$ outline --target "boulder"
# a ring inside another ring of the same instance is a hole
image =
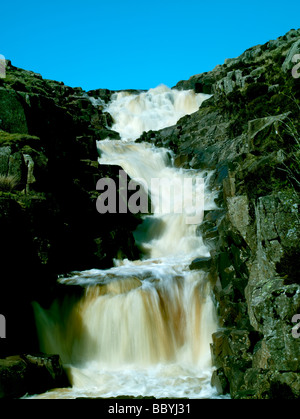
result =
[[[220,368],[215,370],[214,369],[211,380],[211,385],[216,388],[217,391],[219,395],[225,395],[229,393],[230,389],[228,381],[222,368]]]
[[[206,272],[209,272],[210,270],[212,261],[210,257],[203,257],[201,258],[197,258],[193,260],[189,267],[191,270],[202,270]]]
[[[61,387],[69,387],[70,383],[61,363],[60,359],[58,355],[32,354],[21,354],[23,355],[10,356],[0,360],[0,398],[5,399],[15,399],[27,395],[43,393],[54,388]]]

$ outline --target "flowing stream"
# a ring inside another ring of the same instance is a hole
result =
[[[156,130],[173,125],[183,116],[197,111],[207,96],[188,91],[171,90],[163,85],[145,92],[133,94],[126,92],[115,93],[106,109],[116,121],[112,129],[120,133],[121,141],[108,139],[98,142],[99,164],[112,164],[121,166],[129,177],[142,185],[151,195],[152,207],[135,233],[136,242],[143,251],[144,257],[137,261],[117,260],[112,268],[105,270],[90,269],[58,280],[66,286],[73,285],[84,288],[83,297],[68,296],[63,302],[56,300],[48,310],[35,303],[35,312],[41,350],[48,353],[59,353],[72,383],[72,388],[53,390],[34,398],[114,397],[119,395],[136,396],[153,396],[157,398],[214,398],[216,394],[210,383],[211,373],[210,346],[212,333],[217,329],[217,321],[209,281],[205,272],[198,270],[190,271],[189,266],[194,257],[209,256],[209,251],[196,231],[197,224],[190,221],[198,198],[202,211],[216,208],[214,201],[215,194],[208,189],[209,174],[174,167],[171,151],[146,143],[137,143],[136,139],[145,131]],[[169,181],[167,190],[152,179]],[[197,223],[202,222],[197,212]]]

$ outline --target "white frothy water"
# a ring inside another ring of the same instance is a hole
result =
[[[119,395],[140,396],[153,396],[159,398],[208,398],[217,397],[210,385],[211,370],[210,355],[211,335],[218,327],[207,274],[201,271],[189,271],[189,264],[196,257],[209,255],[209,251],[196,233],[196,225],[186,223],[189,204],[179,213],[162,212],[158,210],[160,204],[171,199],[176,203],[176,193],[172,198],[159,188],[151,188],[151,197],[154,211],[152,215],[147,215],[135,234],[137,244],[143,249],[145,256],[141,261],[115,261],[115,266],[107,270],[93,270],[75,273],[72,277],[60,279],[60,283],[77,285],[84,288],[84,295],[81,299],[69,298],[62,303],[55,301],[50,309],[46,310],[35,304],[37,324],[42,350],[49,353],[59,353],[67,370],[73,386],[69,389],[59,389],[36,397],[43,398],[114,397]],[[179,180],[188,177],[204,179],[204,209],[215,209],[214,194],[207,188],[208,174],[174,168],[168,151],[145,143],[134,143],[143,131],[159,129],[174,124],[184,114],[195,112],[206,97],[190,91],[177,91],[160,86],[145,93],[131,95],[125,92],[116,94],[106,110],[111,113],[115,121],[113,129],[119,131],[122,141],[105,140],[98,142],[100,164],[118,164],[133,179],[142,181],[145,188],[149,188],[153,178]],[[192,190],[188,192],[192,197],[198,191]]]
[[[99,160],[100,164],[113,164],[121,166],[128,175],[139,184],[143,185],[144,189],[151,192],[153,216],[146,217],[145,221],[136,233],[136,239],[148,257],[161,257],[165,256],[174,257],[196,256],[201,255],[208,256],[208,249],[203,245],[202,238],[196,235],[196,225],[187,224],[192,215],[194,206],[197,201],[196,196],[200,196],[200,200],[204,210],[215,208],[214,195],[208,189],[209,176],[190,170],[177,169],[173,167],[167,150],[155,148],[152,144],[124,141],[107,140],[97,142],[101,155]],[[195,183],[196,179],[204,182]],[[164,180],[169,180],[164,186]],[[163,211],[168,208],[172,211]],[[182,190],[178,191],[180,185]]]
[[[115,93],[110,104],[107,109],[114,119],[115,123],[113,129],[121,134],[122,140],[136,140],[144,131],[157,130],[174,125],[182,117],[197,111],[204,100],[211,96],[203,94],[195,94],[193,90],[184,91],[173,90],[164,85],[160,85],[154,89],[138,94],[132,94],[128,92],[123,92]]]

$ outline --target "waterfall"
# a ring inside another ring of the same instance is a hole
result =
[[[203,101],[211,96],[203,94],[196,94],[191,90],[184,91],[173,90],[164,85],[160,85],[154,89],[138,94],[132,94],[128,92],[121,92],[115,93],[107,110],[111,114],[115,121],[113,128],[115,131],[119,132],[123,140],[136,140],[144,131],[157,130],[174,125],[182,117],[198,110]]]
[[[114,266],[105,270],[90,269],[59,280],[64,286],[75,285],[83,289],[83,297],[66,297],[63,302],[55,301],[48,311],[35,303],[35,312],[39,337],[42,350],[49,353],[59,353],[72,383],[72,389],[59,389],[40,396],[45,398],[112,397],[120,395],[166,397],[209,398],[216,395],[210,385],[211,370],[210,355],[211,337],[217,326],[216,316],[207,274],[199,270],[191,271],[188,266],[195,257],[208,256],[209,251],[196,231],[197,225],[187,221],[194,207],[194,197],[200,195],[204,210],[215,209],[214,193],[208,189],[209,174],[191,170],[185,170],[174,167],[171,151],[146,143],[139,143],[135,141],[144,131],[160,129],[175,124],[182,116],[196,111],[207,96],[188,91],[171,90],[165,86],[160,86],[147,92],[137,93],[119,92],[114,94],[106,110],[112,115],[114,122],[112,129],[120,133],[121,140],[106,139],[98,142],[99,163],[119,165],[131,179],[141,183],[147,192],[151,191],[152,211],[146,215],[135,233],[136,242],[143,251],[144,256],[140,261],[116,260]],[[181,197],[177,187],[187,179],[192,180],[188,184],[191,189],[183,191],[191,199],[177,200]],[[165,179],[169,180],[168,191],[152,179]],[[161,210],[172,202],[171,210]]]

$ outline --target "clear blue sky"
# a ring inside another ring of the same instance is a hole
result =
[[[223,64],[225,59],[237,57],[248,48],[283,35],[291,29],[300,27],[300,1],[256,0],[245,2],[238,1],[200,0],[71,0],[36,1],[4,0],[0,7],[1,19],[0,54],[11,60],[13,65],[40,73],[45,78],[57,80],[74,87],[79,86],[86,90],[101,88],[116,90],[132,88],[147,89],[163,83],[170,87],[174,86],[178,81],[187,79],[192,75],[211,70],[218,64]]]

